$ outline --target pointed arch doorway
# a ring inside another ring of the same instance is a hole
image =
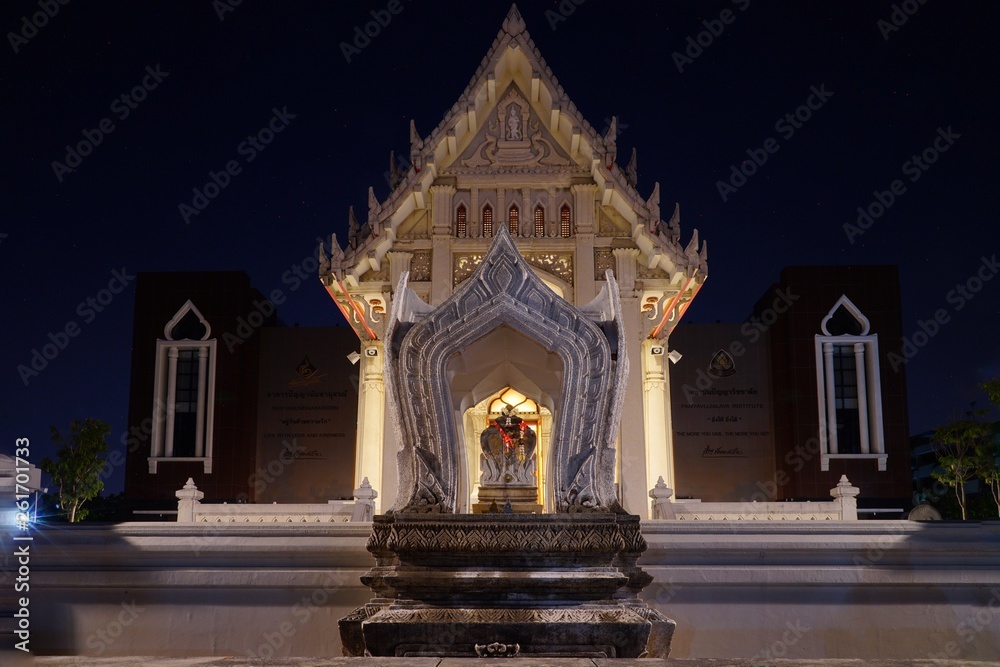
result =
[[[454,353],[446,365],[453,407],[460,428],[459,441],[463,443],[459,483],[459,513],[471,512],[473,503],[478,499],[478,484],[480,477],[480,434],[499,413],[505,398],[520,417],[535,428],[539,501],[549,512],[552,505],[546,482],[551,477],[546,467],[549,462],[548,447],[552,432],[552,416],[563,390],[564,366],[561,357],[512,327],[502,325]]]

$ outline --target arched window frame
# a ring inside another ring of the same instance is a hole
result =
[[[512,236],[516,237],[519,235],[520,219],[518,204],[511,204],[508,210],[508,230]]]
[[[870,322],[846,295],[842,295],[821,322],[821,333],[815,335],[815,361],[816,367],[821,471],[829,471],[830,459],[876,459],[879,471],[886,471],[887,455],[885,451],[879,356],[877,335],[870,333]],[[860,453],[841,453],[838,438],[839,425],[837,413],[852,408],[857,410]],[[831,334],[827,326],[840,307],[844,307],[860,324],[861,335]],[[853,367],[855,375],[845,383],[842,369],[844,365]],[[848,384],[852,390],[851,396],[841,396]]]
[[[564,203],[560,209],[560,236],[564,238],[570,238],[572,231],[572,212],[569,203]]]
[[[148,461],[150,474],[157,474],[158,464],[168,462],[202,462],[205,474],[212,473],[215,386],[216,380],[217,340],[210,338],[211,327],[194,304],[189,299],[164,327],[164,338],[156,341],[152,429]],[[192,413],[190,404],[194,404],[194,456],[175,456],[175,437],[178,411],[177,406],[181,403],[186,405],[185,413]],[[173,339],[174,328],[189,313],[193,313],[206,328],[201,339]],[[178,386],[188,375],[193,375],[188,386]],[[177,401],[178,392],[187,396],[187,401]],[[194,359],[194,369],[187,368]],[[191,369],[194,373],[184,373]]]
[[[493,236],[493,207],[488,203],[482,207],[482,216],[483,236],[488,238]]]
[[[459,204],[456,210],[455,221],[456,219],[455,228],[456,237],[460,238],[464,238],[468,235],[467,218],[467,209],[464,203],[463,204]]]
[[[541,238],[545,236],[545,209],[541,204],[537,204],[534,209],[533,221],[534,225],[534,236]]]

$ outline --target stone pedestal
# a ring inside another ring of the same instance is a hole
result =
[[[491,513],[501,513],[505,511],[505,506],[509,503],[513,513],[541,514],[544,508],[538,501],[538,488],[533,486],[528,487],[522,486],[492,487],[484,486],[479,489],[479,502],[472,505],[472,510],[474,514]]]
[[[579,513],[546,515],[491,514],[482,515],[401,514],[376,516],[368,549],[376,558],[376,564],[361,580],[375,592],[375,598],[339,622],[346,655],[473,657],[481,656],[666,657],[675,623],[645,605],[637,595],[652,579],[635,564],[646,545],[640,534],[638,516],[607,513]]]

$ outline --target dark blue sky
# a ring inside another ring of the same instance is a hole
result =
[[[286,324],[336,325],[340,317],[317,281],[297,281],[293,268],[313,252],[316,237],[334,232],[345,238],[348,205],[364,210],[368,185],[384,198],[389,150],[408,155],[408,121],[427,136],[459,96],[498,32],[509,2],[402,2],[388,24],[347,62],[341,46],[391,3],[243,3],[219,17],[221,3],[68,3],[36,29],[23,24],[41,11],[37,1],[12,0],[0,8],[3,176],[0,182],[0,306],[6,325],[0,360],[3,403],[0,449],[12,452],[14,437],[31,437],[35,462],[51,451],[47,427],[90,416],[111,422],[117,448],[127,415],[134,274],[140,271],[245,269],[262,292],[281,287],[290,298],[279,313]],[[907,337],[942,308],[948,319],[906,365],[913,433],[958,416],[980,394],[975,384],[1000,373],[1000,279],[987,281],[970,299],[952,291],[994,271],[982,262],[1000,251],[996,198],[1000,61],[994,26],[1000,22],[1000,6],[978,2],[895,3],[920,10],[893,28],[891,2],[765,3],[754,0],[670,3],[521,2],[519,6],[534,41],[578,109],[600,130],[617,113],[621,163],[638,147],[640,192],[660,181],[664,209],[681,202],[683,242],[695,226],[709,245],[709,280],[686,317],[695,322],[741,321],[784,266],[794,264],[898,264]],[[178,209],[232,160],[240,168],[208,206],[187,221]],[[77,332],[39,374],[24,382],[17,369],[67,327]],[[898,180],[893,203],[866,229],[850,238],[844,228]],[[766,161],[724,200],[717,182],[731,179],[732,167],[753,171],[747,151]],[[270,123],[277,109],[283,129],[261,150],[243,142]],[[65,150],[89,137],[101,141],[77,163]],[[791,122],[784,117],[811,101],[808,120]],[[124,275],[124,291],[103,293],[117,272]],[[906,163],[929,148],[933,164]],[[673,54],[689,48],[690,62],[680,62]]]

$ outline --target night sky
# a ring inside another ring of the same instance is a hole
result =
[[[33,462],[52,452],[48,427],[91,416],[111,423],[113,447],[118,448],[127,417],[134,276],[139,271],[245,270],[262,293],[280,287],[289,298],[278,313],[287,325],[340,325],[340,315],[313,275],[303,282],[294,270],[311,256],[320,236],[346,237],[348,205],[365,215],[368,186],[385,198],[389,150],[409,156],[409,120],[427,137],[468,84],[510,8],[509,2],[271,2],[100,3],[10,0],[0,8],[3,176],[0,180],[0,310],[3,314],[1,451],[12,453],[15,437],[31,437]],[[972,400],[984,400],[976,384],[1000,373],[1000,281],[991,260],[999,250],[997,187],[1000,4],[982,2],[908,2],[766,3],[753,0],[670,3],[519,2],[533,41],[576,106],[599,131],[617,114],[619,163],[638,148],[639,190],[646,197],[659,180],[665,218],[680,201],[683,244],[696,226],[709,245],[709,279],[685,318],[695,322],[742,321],[785,265],[894,264],[900,268],[904,331],[910,338],[941,309],[948,319],[907,363],[911,433],[917,433],[959,416]],[[178,210],[232,160],[239,171],[196,216]],[[26,384],[17,366],[31,367],[32,354],[68,329],[65,348]],[[375,11],[386,22],[362,49],[352,43]],[[271,123],[281,129],[266,146],[247,141]],[[96,143],[86,157],[67,156],[67,146]],[[876,218],[855,228],[860,206]],[[740,182],[731,173],[741,168],[752,175]],[[108,490],[120,490],[121,474],[114,475]],[[901,342],[880,340],[890,350]]]

